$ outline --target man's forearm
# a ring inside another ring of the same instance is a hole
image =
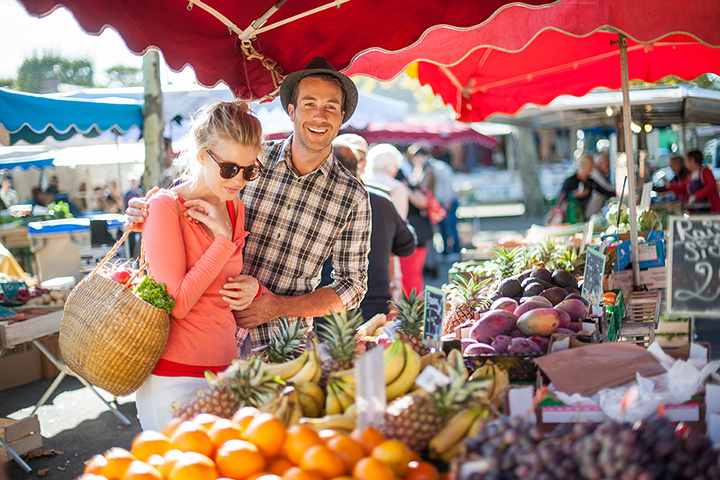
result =
[[[293,316],[314,317],[329,315],[331,307],[336,313],[345,309],[344,304],[336,292],[331,287],[323,287],[313,292],[296,296],[278,296],[280,305],[281,315]]]

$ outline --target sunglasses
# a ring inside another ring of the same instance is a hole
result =
[[[244,180],[249,182],[255,180],[260,177],[264,170],[264,169],[260,161],[256,159],[256,164],[251,166],[240,166],[233,163],[226,162],[222,162],[214,155],[212,151],[208,149],[206,151],[211,158],[217,163],[220,169],[220,176],[224,179],[231,179],[237,176],[242,171]]]

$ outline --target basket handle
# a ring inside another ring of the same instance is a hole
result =
[[[97,273],[100,268],[112,258],[117,250],[132,232],[131,230],[126,230],[119,240],[116,242],[112,248],[106,255],[96,266],[91,273],[92,276]]]

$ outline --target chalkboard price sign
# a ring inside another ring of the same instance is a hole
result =
[[[442,348],[442,344],[443,322],[445,306],[445,295],[442,290],[431,286],[427,286],[424,293],[425,305],[425,317],[423,335],[423,343],[429,347],[439,350]]]
[[[582,296],[591,304],[599,307],[603,297],[603,283],[605,264],[605,255],[599,252],[594,247],[587,247],[586,260],[582,290]]]
[[[690,218],[670,217],[670,235],[668,251],[668,291],[666,300],[668,312],[673,313],[712,317],[720,317],[720,216],[694,216]]]

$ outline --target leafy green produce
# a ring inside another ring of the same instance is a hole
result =
[[[607,221],[611,225],[617,225],[618,211],[620,210],[620,225],[629,223],[629,215],[628,217],[629,210],[627,206],[623,204],[621,210],[619,207],[618,203],[614,203],[609,206],[606,216]]]
[[[175,301],[170,296],[167,292],[165,284],[158,284],[155,280],[150,277],[146,276],[133,290],[135,294],[155,307],[164,309],[170,314],[175,305]]]

